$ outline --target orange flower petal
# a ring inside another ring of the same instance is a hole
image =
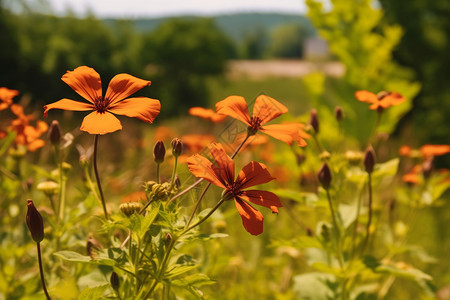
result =
[[[363,91],[358,91],[354,94],[357,99],[358,100],[362,102],[369,103],[376,103],[378,102],[378,98],[375,94],[365,90],[361,90]]]
[[[85,131],[91,134],[102,134],[111,133],[122,129],[120,121],[112,114],[108,112],[102,113],[98,113],[96,110],[85,117],[82,123],[80,130]]]
[[[260,131],[265,133],[273,137],[290,145],[295,141],[298,145],[302,147],[306,146],[306,142],[299,134],[299,127],[294,124],[273,124],[271,125],[266,125],[261,128]]]
[[[380,106],[381,107],[385,108],[389,106],[383,107],[380,102],[376,102],[378,103],[375,103],[369,106],[369,109],[373,110],[377,110]]]
[[[263,231],[263,215],[259,211],[255,209],[249,204],[244,201],[236,199],[235,202],[236,207],[242,219],[243,225],[247,232],[253,235],[260,235]]]
[[[12,102],[12,98],[18,95],[19,93],[19,91],[6,88],[7,87],[0,87],[0,100],[5,102],[10,103]]]
[[[77,68],[73,71],[68,71],[63,75],[62,80],[72,88],[76,92],[85,99],[92,103],[98,99],[102,99],[102,89],[100,75],[92,68],[86,66],[82,66]]]
[[[253,203],[259,205],[267,207],[271,209],[273,213],[278,213],[278,211],[277,207],[282,207],[281,201],[277,195],[273,193],[268,191],[254,190],[246,190],[248,191],[243,191],[241,195],[239,195],[239,198]]]
[[[10,109],[13,113],[14,114],[18,117],[21,118],[21,117],[25,117],[24,110],[22,106],[18,104],[12,104],[10,108]]]
[[[402,176],[402,181],[407,183],[418,184],[419,182],[419,176],[417,174],[413,173],[408,173]]]
[[[215,104],[217,113],[224,115],[229,116],[238,120],[239,120],[249,126],[251,125],[251,119],[248,110],[247,104],[244,98],[240,96],[230,96]]]
[[[152,123],[153,121],[160,112],[161,105],[159,101],[157,100],[144,97],[138,97],[134,98],[130,98],[117,103],[112,107],[107,110],[115,114],[124,115],[130,117],[135,117],[145,122]]]
[[[68,99],[62,99],[58,101],[44,106],[44,117],[48,117],[48,111],[52,109],[60,109],[74,111],[84,111],[93,110],[94,108],[93,104],[81,102]]]
[[[215,137],[212,135],[192,134],[188,134],[190,135],[182,135],[181,139],[185,147],[189,150],[193,152],[199,152],[201,151],[211,143],[215,141]]]
[[[236,179],[236,183],[241,186],[239,187],[242,189],[253,186],[269,182],[274,179],[270,174],[267,169],[267,168],[264,164],[252,161],[242,168]]]
[[[410,146],[406,145],[402,145],[399,149],[399,155],[403,156],[407,156],[411,153],[412,149]]]
[[[149,81],[143,80],[128,74],[119,74],[113,77],[109,84],[105,97],[109,102],[111,106],[119,101],[124,99],[146,86],[148,86],[152,83]]]
[[[216,123],[223,122],[221,121],[225,120],[226,116],[217,114],[216,112],[211,109],[207,109],[202,107],[193,107],[188,110],[190,115],[199,117],[213,122]]]
[[[383,101],[386,97],[387,98],[391,105],[398,105],[402,103],[407,99],[399,93],[391,93],[383,98]]]
[[[222,145],[217,143],[213,143],[208,147],[215,161],[216,165],[212,165],[212,168],[214,171],[225,183],[230,184],[234,183],[235,173],[235,166],[234,162],[226,153]]]
[[[257,98],[253,107],[253,117],[259,117],[261,120],[261,124],[264,124],[274,119],[283,114],[288,112],[288,109],[283,105],[274,99],[266,95],[259,95]]]
[[[421,152],[423,156],[427,157],[432,156],[439,156],[444,155],[448,153],[450,153],[450,145],[422,145],[424,146],[420,147],[420,152]]]
[[[41,139],[36,139],[27,145],[28,150],[32,152],[33,152],[44,146],[45,146],[45,141]]]
[[[49,127],[47,123],[43,121],[38,120],[36,124],[36,130],[41,134],[47,131]]]
[[[213,168],[213,164],[209,160],[202,156],[197,154],[188,158],[187,161],[189,170],[195,177],[203,178],[215,185],[220,187],[225,188],[225,184],[221,178],[215,172]]]

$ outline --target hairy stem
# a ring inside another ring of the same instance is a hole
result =
[[[361,256],[363,255],[365,251],[368,244],[369,239],[370,235],[370,229],[372,218],[372,212],[373,214],[372,207],[372,201],[373,203],[372,194],[372,188],[371,177],[371,173],[368,173],[368,191],[369,195],[368,212],[368,221],[366,227],[366,236],[362,246],[361,252]]]
[[[106,210],[106,205],[103,192],[101,185],[100,179],[97,166],[97,154],[98,136],[100,135],[96,134],[94,138],[94,145],[93,162],[94,170],[97,183],[103,208],[104,212],[105,218],[108,219],[107,208]]]

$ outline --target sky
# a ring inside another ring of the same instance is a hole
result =
[[[274,12],[298,14],[304,14],[306,11],[306,6],[303,0],[48,0],[56,14],[63,14],[69,8],[78,15],[83,16],[89,11],[94,13],[97,17],[116,17],[120,18],[155,17],[179,15],[212,15],[241,12]]]

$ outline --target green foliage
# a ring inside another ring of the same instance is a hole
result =
[[[303,49],[304,41],[308,35],[308,34],[305,28],[299,25],[295,24],[287,24],[278,27],[271,32],[271,40],[269,52],[269,57],[282,58],[301,58],[303,55]]]

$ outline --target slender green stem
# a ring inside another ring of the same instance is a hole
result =
[[[169,191],[174,187],[175,177],[176,177],[176,173],[178,162],[178,157],[179,156],[175,155],[174,167],[173,168],[170,184]]]
[[[99,195],[98,194],[96,189],[92,180],[87,166],[83,166],[87,183],[88,183],[90,189],[94,195],[97,200],[98,200],[99,204],[101,204],[101,200]]]
[[[94,171],[98,187],[104,212],[105,218],[108,219],[107,208],[106,210],[106,205],[103,192],[101,185],[100,179],[97,166],[97,154],[98,136],[100,135],[96,134],[94,138],[94,144],[93,163]]]
[[[315,131],[312,135],[313,138],[315,143],[316,143],[317,146],[320,153],[324,152],[323,151],[323,148],[320,143],[318,139],[317,138]]]
[[[49,203],[50,201],[51,207],[52,209],[54,214],[56,215],[57,213],[55,204],[53,200],[53,196],[52,195],[48,195]]]
[[[337,250],[337,257],[340,266],[342,270],[344,266],[342,255],[341,248],[340,228],[338,224],[334,208],[332,203],[331,198],[329,191],[329,189],[326,189],[327,197],[330,210],[332,216],[333,224],[334,225],[336,234],[335,235],[335,239]]]
[[[160,181],[160,163],[156,163],[156,174],[157,182],[159,185]]]
[[[189,227],[188,227],[185,229],[183,231],[181,235],[185,234],[186,233],[192,229],[198,226],[208,219],[220,206],[220,205],[224,203],[225,199],[222,198],[208,213],[205,217],[198,221],[194,224]]]
[[[363,255],[365,251],[369,240],[370,234],[370,229],[372,218],[372,212],[373,214],[372,207],[372,201],[373,203],[372,192],[371,174],[369,171],[368,176],[368,191],[369,195],[368,212],[368,221],[366,227],[366,235],[361,251],[361,256]]]
[[[40,274],[42,286],[47,299],[49,300],[51,299],[47,290],[45,282],[43,269],[41,253],[40,243],[38,241],[37,243],[37,247],[38,259]]]
[[[360,192],[360,197],[358,198],[357,205],[357,210],[355,220],[355,222],[352,235],[352,242],[351,259],[350,264],[351,264],[354,258],[355,254],[356,245],[357,229],[359,224],[359,220],[360,212],[362,204],[362,199],[361,194]]]
[[[249,137],[253,135],[250,135],[247,131],[247,134],[244,140],[240,143],[231,156],[232,159],[234,159],[234,158],[239,152],[245,143],[249,138]]]
[[[169,204],[171,203],[178,198],[182,196],[194,188],[204,180],[203,178],[200,178],[190,186],[176,195],[171,198],[171,199],[167,201],[167,204]]]
[[[200,206],[201,201],[209,188],[211,184],[210,182],[209,182],[204,189],[202,193],[197,201],[195,206],[185,227],[186,229],[189,226],[194,216],[196,211],[197,211],[199,206]]]

